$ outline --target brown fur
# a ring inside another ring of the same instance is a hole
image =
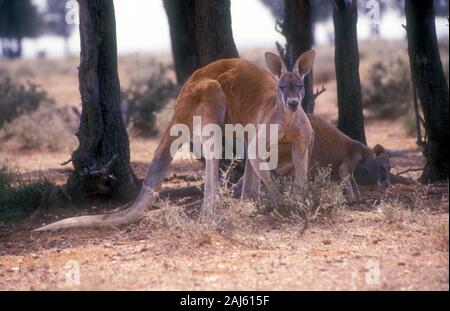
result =
[[[315,134],[314,145],[312,152],[310,168],[323,168],[330,167],[339,174],[346,187],[350,202],[355,202],[360,201],[360,195],[358,187],[353,177],[353,173],[359,164],[376,160],[377,155],[373,150],[357,141],[350,138],[344,134],[335,127],[318,116],[314,115],[308,115]],[[289,147],[285,145],[280,145],[279,152],[279,165],[275,172],[280,175],[291,175],[293,172],[292,158],[289,152]],[[386,157],[384,150],[379,150],[379,157]],[[377,149],[382,147],[377,145]]]

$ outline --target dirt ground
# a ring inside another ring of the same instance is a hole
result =
[[[72,230],[53,233],[32,233],[31,229],[56,220],[75,215],[110,212],[121,206],[112,204],[96,204],[80,209],[72,207],[48,209],[40,218],[0,226],[0,290],[449,290],[448,217],[448,183],[428,187],[395,185],[388,189],[362,187],[362,194],[365,200],[362,206],[341,207],[334,218],[310,228],[302,236],[295,226],[277,226],[260,219],[248,219],[226,233],[215,232],[199,238],[174,234],[145,223],[120,229]],[[391,149],[408,151],[405,157],[392,159],[395,174],[406,169],[423,167],[423,159],[412,137],[407,136],[398,122],[374,120],[367,121],[367,133],[369,145],[379,143]],[[64,184],[71,168],[59,165],[70,157],[68,152],[46,153],[34,151],[5,151],[1,156],[13,162],[25,175],[33,178],[44,175],[57,184]],[[143,178],[158,140],[131,139],[132,166],[139,178]],[[202,170],[188,163],[179,161],[174,164],[164,187],[182,187],[194,183],[179,176],[197,176]],[[417,196],[421,197],[423,209],[415,211],[399,211],[394,218],[382,212],[378,204],[384,197],[395,198],[407,205]],[[54,78],[47,85],[55,84],[48,92],[58,100],[76,104],[77,87],[64,90],[63,85],[76,85],[76,75],[61,82]],[[320,97],[316,112],[332,122],[336,117],[336,99],[334,83],[329,83],[327,92]],[[420,172],[411,172],[404,175],[416,179]]]

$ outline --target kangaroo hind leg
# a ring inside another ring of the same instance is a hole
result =
[[[205,171],[205,186],[203,203],[201,208],[200,217],[200,221],[206,223],[210,223],[214,221],[216,208],[220,203],[218,187],[219,179],[219,162],[222,156],[222,134],[225,120],[226,102],[225,96],[220,85],[217,81],[207,80],[201,84],[199,91],[201,95],[199,103],[196,110],[193,114],[201,117],[201,128],[200,141],[202,145],[202,149],[206,164]],[[192,126],[199,126],[194,124]]]
[[[349,203],[359,203],[361,199],[359,189],[354,178],[353,172],[362,157],[358,154],[350,156],[343,162],[339,168],[339,174],[340,178],[344,184],[348,197]]]

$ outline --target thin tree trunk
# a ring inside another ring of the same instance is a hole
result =
[[[311,0],[285,0],[285,18],[281,25],[282,34],[286,38],[288,49],[292,48],[292,60],[293,62],[303,53],[311,49],[314,43],[314,26],[312,14]],[[313,113],[315,105],[314,92],[314,86],[313,71],[305,79],[305,88],[306,92],[302,104],[303,109],[308,113]],[[287,66],[292,66],[295,64],[290,64]]]
[[[172,45],[172,49],[177,79],[180,84],[184,83],[195,70],[217,60],[229,58],[234,58],[239,57],[233,38],[231,14],[230,9],[231,5],[230,0],[164,0],[164,4],[169,22]]]
[[[407,31],[409,50],[409,54],[412,71],[413,82],[416,88],[421,103],[425,121],[425,126],[428,138],[424,147],[424,155],[426,158],[426,165],[420,180],[425,183],[444,180],[448,180],[449,176],[449,151],[448,146],[449,136],[449,90],[442,65],[436,32],[435,23],[435,14],[433,1],[428,1],[406,0],[405,6],[405,10],[407,22]]]
[[[87,195],[100,194],[112,197],[124,201],[132,199],[138,190],[138,184],[130,165],[130,156],[128,136],[121,114],[120,105],[120,86],[117,69],[116,27],[113,0],[80,0],[81,63],[79,69],[79,79],[82,102],[82,112],[80,128],[77,134],[79,141],[79,148],[73,153],[72,158],[75,171],[69,178],[67,186],[69,194],[76,200],[83,198]]]
[[[357,33],[357,23],[358,17],[357,0],[334,0],[334,13],[333,17],[335,32],[335,60],[337,84],[338,106],[339,110],[338,127],[341,131],[350,137],[366,145],[366,140],[362,104],[361,85],[359,71],[359,53]]]
[[[15,52],[14,58],[21,58],[22,56],[22,41],[23,39],[19,37],[19,38],[16,39],[17,45],[17,50]]]

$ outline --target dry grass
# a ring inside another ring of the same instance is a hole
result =
[[[428,223],[427,218],[427,214],[422,210],[417,210],[409,208],[402,202],[394,200],[390,201],[382,201],[379,207],[383,215],[385,223],[391,225],[397,225],[401,226],[403,224],[414,224],[425,225]]]
[[[33,79],[37,79],[43,77],[47,77],[50,75],[60,75],[77,74],[77,66],[79,65],[79,61],[77,57],[69,57],[71,58],[58,60],[50,59],[31,59],[9,60],[0,60],[0,66],[2,66],[10,77],[15,81],[20,82],[25,82]]]
[[[425,205],[426,198],[429,187],[417,185],[415,190],[408,199],[396,197],[391,197],[389,192],[380,203],[378,208],[382,215],[386,224],[401,228],[404,225],[409,225],[411,224],[423,226],[429,226],[430,224],[429,209]]]
[[[185,245],[196,247],[211,243],[212,236],[216,235],[220,235],[226,238],[230,238],[238,231],[242,231],[250,221],[250,218],[256,213],[256,205],[252,202],[244,202],[233,197],[232,190],[229,185],[229,177],[235,164],[232,163],[227,170],[222,171],[222,177],[218,187],[219,191],[217,202],[219,203],[215,210],[215,214],[212,221],[206,223],[200,222],[198,211],[202,202],[195,202],[188,208],[167,200],[160,200],[158,203],[159,210],[149,212],[142,222],[135,228],[135,232],[138,236],[150,229],[152,232],[160,230],[171,237],[170,242],[171,246],[179,248]]]
[[[291,179],[277,179],[280,191],[277,195],[271,196],[261,193],[259,200],[255,201],[242,201],[233,197],[228,177],[232,170],[233,165],[227,170],[222,172],[222,176],[219,188],[219,204],[216,208],[214,220],[206,224],[199,221],[198,209],[200,205],[200,201],[196,209],[183,207],[168,201],[162,201],[158,203],[159,209],[148,213],[142,222],[133,229],[134,234],[141,239],[143,234],[151,236],[156,232],[162,232],[170,237],[169,243],[171,247],[180,248],[184,246],[196,247],[211,243],[215,235],[227,239],[239,238],[240,242],[249,245],[261,245],[261,241],[252,240],[249,236],[254,235],[258,223],[262,222],[268,224],[272,227],[276,227],[303,233],[308,226],[312,227],[323,221],[332,221],[338,209],[344,205],[343,189],[340,185],[331,181],[329,170],[320,171],[316,176],[305,184],[301,185]]]
[[[41,105],[36,111],[26,114],[21,115],[5,125],[0,131],[0,138],[4,143],[2,149],[15,150],[28,149],[48,151],[57,151],[66,150],[74,147],[76,143],[75,137],[70,131],[67,125],[68,115],[64,110],[58,109],[52,105]]]
[[[432,231],[431,236],[433,244],[437,247],[438,250],[447,251],[448,253],[449,249],[449,222],[448,220],[434,227]]]
[[[304,231],[310,225],[314,225],[324,220],[331,221],[337,209],[342,208],[345,203],[342,185],[331,180],[331,169],[321,169],[309,180],[304,184],[300,184],[293,178],[285,177],[281,177],[276,180],[277,189],[280,191],[275,195],[263,194],[258,203],[258,208],[261,213],[269,213],[275,219],[284,224],[303,225]]]

